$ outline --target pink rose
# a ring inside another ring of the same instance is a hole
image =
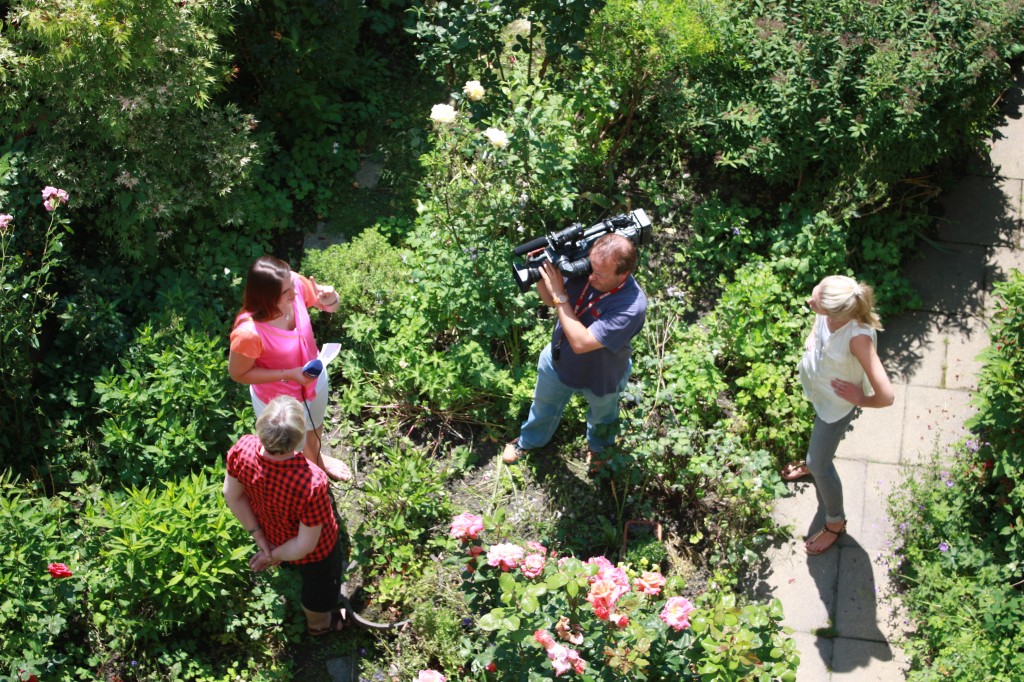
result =
[[[644,571],[640,577],[635,579],[633,584],[638,591],[644,594],[651,595],[658,595],[667,580],[658,572],[654,572]]]
[[[677,631],[690,627],[689,616],[695,609],[692,603],[684,597],[672,597],[666,603],[659,617],[668,625]]]
[[[524,554],[523,549],[517,545],[509,543],[501,543],[503,544],[493,545],[487,554],[488,564],[491,566],[500,567],[503,571],[507,571],[516,567]]]
[[[546,649],[547,649],[556,644],[551,634],[545,630],[538,630],[533,635],[534,639]]]
[[[437,671],[427,669],[419,671],[417,679],[417,682],[446,682],[446,677]]]
[[[622,628],[626,627],[629,623],[629,619],[626,615],[617,613],[611,613],[608,620],[617,627]]]
[[[602,556],[597,557],[592,557],[585,562],[587,565],[594,564],[598,565],[601,569],[608,568],[612,568],[612,565],[608,559]]]
[[[468,513],[463,513],[455,517],[450,527],[450,536],[457,539],[461,539],[464,542],[470,539],[477,539],[484,529],[482,517]]]
[[[58,205],[66,203],[69,197],[68,192],[51,186],[47,186],[42,191],[43,205],[48,212],[52,212]]]
[[[534,552],[542,554],[545,554],[547,551],[546,547],[535,541],[531,541],[526,543],[527,548],[531,549]]]
[[[578,673],[582,673],[585,669],[586,665],[584,660],[580,657],[578,652],[559,644],[555,644],[547,649],[548,658],[551,660],[557,676],[572,670]]]
[[[572,623],[568,617],[562,616],[556,625],[555,629],[560,639],[567,641],[577,646],[582,645],[584,640],[581,625]]]
[[[522,573],[528,578],[534,579],[544,571],[546,561],[544,555],[535,553],[527,555],[522,562],[520,566]]]
[[[569,650],[564,646],[559,644],[555,644],[547,649],[547,654],[555,669],[556,675],[560,675],[570,670],[572,666],[568,659],[568,654]]]
[[[58,579],[71,577],[72,573],[68,566],[63,563],[49,563],[48,570],[51,576]]]
[[[6,231],[9,225],[13,219],[13,215],[9,214],[0,214],[0,233]]]
[[[602,620],[608,620],[615,602],[619,595],[619,588],[612,580],[604,579],[599,579],[591,584],[586,600],[591,603],[594,610],[595,615]]]

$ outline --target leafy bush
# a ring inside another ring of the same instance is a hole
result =
[[[25,152],[25,165],[32,177],[66,177],[83,227],[80,238],[95,229],[129,259],[153,263],[160,246],[173,243],[172,237],[196,228],[191,222],[196,213],[213,214],[208,224],[238,222],[246,203],[236,200],[251,181],[252,170],[258,167],[263,150],[250,139],[250,128],[256,122],[233,106],[213,103],[230,72],[229,59],[216,40],[230,31],[234,4],[229,0],[186,3],[139,3],[129,0],[71,0],[56,11],[46,5],[22,3],[10,8],[11,20],[2,27],[9,49],[0,51],[0,68],[10,80],[8,92],[18,93],[0,103],[0,128],[16,133]]]
[[[37,469],[46,469],[46,462],[37,448],[39,437],[47,420],[33,389],[38,373],[37,363],[44,326],[53,320],[57,288],[54,277],[65,258],[64,241],[71,228],[60,200],[49,199],[55,203],[43,228],[34,227],[37,219],[29,218],[34,213],[40,217],[43,210],[36,205],[32,213],[11,207],[12,214],[0,209],[0,365],[0,424],[6,425],[0,432],[0,465],[24,471],[27,465]],[[0,157],[0,188],[4,187],[12,174],[10,154]]]
[[[18,670],[52,680],[108,679],[227,681],[242,677],[255,680],[289,680],[288,670],[273,654],[283,644],[281,586],[249,572],[246,560],[253,545],[221,501],[222,468],[167,484],[158,492],[148,487],[114,494],[84,488],[45,498],[6,475],[0,478],[0,625],[0,642],[5,653],[4,673],[19,681]],[[227,661],[220,647],[231,650]]]
[[[977,3],[970,0],[931,4],[902,1],[867,4],[853,0],[804,0],[795,4],[751,0],[722,6],[722,48],[717,58],[696,64],[679,115],[693,125],[692,143],[698,151],[714,156],[719,166],[743,168],[771,183],[801,188],[807,197],[827,197],[826,204],[841,211],[883,204],[892,186],[936,162],[982,144],[982,123],[988,119],[990,105],[1004,86],[1008,68],[998,52],[1011,43],[1020,21],[1019,9],[1014,2]]]
[[[335,288],[340,302],[338,311],[332,315],[320,316],[321,323],[331,338],[343,335],[348,318],[356,314],[387,317],[392,306],[402,298],[400,292],[410,277],[409,254],[393,246],[372,226],[365,230],[348,243],[306,251],[302,267],[303,273]]]
[[[7,472],[0,475],[0,647],[4,651],[3,673],[12,677],[20,670],[39,675],[55,669],[72,669],[86,658],[91,625],[81,607],[89,593],[81,545],[81,532],[74,522],[77,515],[71,495],[67,493],[48,498],[37,496]],[[48,565],[59,562],[70,568],[70,578],[48,574]]]
[[[182,476],[217,461],[236,435],[246,403],[239,387],[230,380],[224,368],[223,339],[190,330],[181,318],[174,317],[163,326],[148,322],[138,330],[133,343],[121,358],[117,366],[105,370],[96,380],[95,389],[103,421],[98,429],[103,437],[96,463],[108,479],[135,486]]]
[[[364,485],[363,508],[365,519],[352,538],[356,561],[371,580],[370,590],[382,604],[412,604],[419,597],[412,588],[425,570],[426,562],[432,551],[444,546],[444,541],[432,536],[432,531],[451,516],[451,503],[445,490],[446,472],[438,470],[435,462],[418,450],[403,447],[386,450],[382,459],[378,460]]]
[[[483,679],[489,669],[503,677],[537,680],[574,670],[588,679],[609,680],[628,678],[666,680],[734,679],[754,674],[770,679],[794,680],[798,659],[794,642],[783,635],[781,604],[776,600],[768,605],[739,605],[734,595],[715,591],[696,597],[693,603],[679,595],[683,582],[673,577],[666,581],[658,572],[640,572],[628,566],[615,567],[601,556],[584,562],[571,557],[560,557],[538,544],[490,543],[475,535],[463,537],[462,553],[451,558],[451,564],[465,563],[463,587],[467,604],[477,616],[466,640],[465,656],[471,675]]]
[[[911,479],[890,499],[890,514],[898,531],[892,559],[904,590],[901,598],[917,628],[905,644],[911,660],[910,680],[939,680],[954,674],[963,679],[1013,679],[1024,664],[1024,638],[1017,624],[1024,601],[1019,588],[1024,580],[1024,492],[1019,484],[1024,471],[1024,441],[1019,428],[1023,417],[1021,387],[1024,383],[1024,276],[1015,270],[1008,281],[994,286],[1000,304],[989,327],[993,343],[984,353],[976,400],[978,411],[967,424],[975,433],[954,451],[955,459],[947,468],[936,463]],[[973,615],[969,620],[956,617],[965,611]]]

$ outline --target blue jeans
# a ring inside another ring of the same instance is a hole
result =
[[[530,450],[544,446],[550,441],[559,424],[565,408],[574,393],[580,393],[586,398],[589,408],[587,415],[587,438],[590,449],[597,454],[614,443],[619,415],[619,396],[625,388],[631,372],[631,362],[614,392],[603,396],[598,396],[588,389],[574,389],[561,382],[554,367],[551,354],[551,347],[549,343],[540,356],[538,363],[538,375],[534,398],[527,420],[521,426],[519,444],[522,449]]]

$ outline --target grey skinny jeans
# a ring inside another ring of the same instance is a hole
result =
[[[853,419],[859,413],[859,409],[855,408],[848,414],[835,423],[828,423],[815,416],[810,442],[806,456],[806,462],[824,503],[826,514],[825,523],[836,523],[845,520],[842,483],[834,463],[834,459],[839,443]]]

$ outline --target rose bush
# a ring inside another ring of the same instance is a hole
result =
[[[682,595],[684,581],[652,571],[638,571],[627,565],[613,565],[605,556],[582,560],[553,552],[536,543],[524,543],[531,551],[528,555],[518,543],[500,542],[489,545],[482,537],[472,540],[463,535],[459,554],[449,563],[463,566],[462,592],[473,617],[463,621],[473,626],[464,641],[467,676],[496,672],[504,679],[540,680],[563,675],[579,675],[589,680],[652,679],[670,680],[737,679],[756,674],[761,679],[794,680],[798,659],[795,646],[781,626],[782,608],[777,599],[766,605],[738,605],[735,595],[713,590],[691,598]],[[485,518],[485,528],[494,529]]]

